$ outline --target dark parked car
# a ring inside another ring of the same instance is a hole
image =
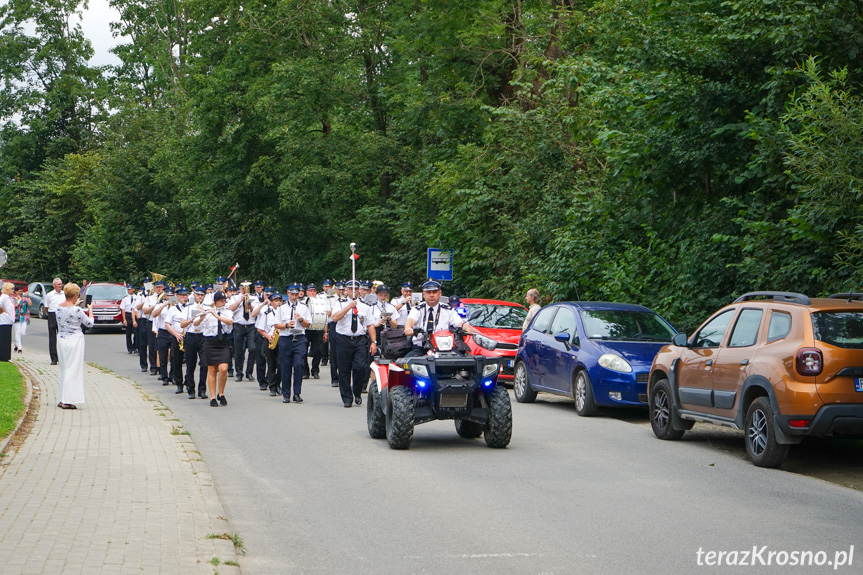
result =
[[[48,292],[53,291],[53,286],[51,282],[34,282],[29,284],[28,288],[28,292],[32,302],[31,312],[31,316],[38,314],[38,317],[42,319],[47,319],[48,316],[47,311],[43,303],[44,299]]]
[[[670,342],[676,331],[666,320],[648,308],[639,305],[599,302],[563,302],[544,307],[537,314],[522,336],[516,357],[514,391],[517,402],[526,403],[534,401],[538,391],[574,397],[577,414],[584,416],[595,415],[598,406],[647,406],[647,382],[653,358],[662,346]]]

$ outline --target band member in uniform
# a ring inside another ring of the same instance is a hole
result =
[[[188,303],[188,289],[178,284],[175,291],[178,303],[171,305],[165,313],[165,328],[173,338],[171,342],[170,353],[171,370],[170,377],[176,388],[175,394],[180,394],[184,392],[183,366],[185,358],[180,344],[184,341],[184,330],[181,324],[185,317],[185,309]]]
[[[315,379],[319,379],[320,368],[322,352],[324,330],[306,330],[306,334],[309,343],[309,347],[306,358],[304,362],[304,376],[310,376]],[[304,302],[312,314],[312,301],[320,297],[315,284],[309,284],[306,289],[306,297]],[[309,367],[309,359],[311,359],[311,370]]]
[[[321,366],[327,366],[329,362],[329,345],[327,336],[328,334],[328,324],[323,331],[321,350]],[[332,280],[326,279],[322,282],[322,292],[319,296],[326,298],[328,311],[330,308],[330,298],[334,296],[333,284]]]
[[[167,298],[174,296],[174,290],[169,287],[164,291],[164,296],[155,306],[151,314],[153,325],[152,329],[156,334],[156,342],[159,366],[159,379],[164,387],[170,384],[170,380],[168,371],[169,367],[169,352],[171,348],[171,343],[175,339],[166,328],[167,320],[167,311],[171,304]]]
[[[153,292],[147,295],[142,305],[141,311],[146,318],[147,325],[145,335],[147,339],[145,344],[139,343],[139,346],[146,348],[150,367],[150,375],[158,375],[157,357],[156,333],[153,329],[153,319],[152,314],[157,304],[164,300],[164,282],[160,280],[153,283]],[[147,366],[142,361],[142,368]]]
[[[251,311],[268,301],[264,293],[264,283],[261,279],[254,282],[254,290],[250,295]],[[248,361],[254,365],[256,370],[262,356],[262,349],[260,346],[259,335],[257,331],[256,319],[253,315],[253,332],[252,336],[255,340],[255,350],[254,357],[250,356]],[[247,375],[252,373],[251,367],[247,367]],[[256,374],[259,385],[261,378],[260,374]],[[265,370],[265,361],[264,368]]]
[[[210,407],[226,406],[227,402],[224,393],[226,385],[228,366],[231,360],[230,347],[228,343],[228,334],[232,328],[232,319],[233,313],[225,307],[227,298],[224,292],[218,291],[213,294],[214,306],[198,317],[193,321],[193,325],[202,326],[205,341],[204,350],[208,373],[207,382],[211,398]]]
[[[278,342],[283,403],[291,403],[291,385],[293,382],[293,401],[299,403],[303,402],[301,395],[302,381],[302,373],[308,341],[305,335],[305,330],[310,324],[311,315],[307,306],[299,302],[299,284],[294,283],[288,286],[288,293],[289,301],[284,303],[278,310],[276,329],[280,329],[280,338]]]
[[[336,323],[336,330],[338,337],[337,356],[339,376],[339,387],[344,407],[349,408],[355,402],[358,406],[362,403],[361,394],[363,386],[367,381],[369,371],[368,358],[367,330],[366,321],[370,318],[371,308],[358,299],[358,283],[352,279],[348,284],[349,296],[345,302],[338,301],[339,310],[334,311],[332,316]]]
[[[325,336],[329,341],[330,362],[331,384],[332,387],[339,387],[339,377],[338,368],[339,364],[337,352],[337,345],[339,336],[336,330],[336,323],[332,316],[332,314],[341,309],[342,305],[348,301],[345,295],[345,282],[340,280],[335,283],[336,294],[328,298],[330,306],[328,312],[328,325]]]
[[[125,329],[127,353],[132,354],[137,352],[136,322],[133,321],[132,310],[136,301],[135,286],[131,284],[126,286],[127,291],[127,295],[123,297],[120,303],[120,308],[122,312],[123,325]]]
[[[391,302],[395,307],[399,313],[397,320],[398,327],[404,327],[406,321],[411,309],[413,306],[412,294],[413,282],[407,281],[401,285],[401,297],[395,298]]]
[[[251,381],[257,349],[256,340],[255,319],[251,314],[254,304],[258,301],[249,293],[238,293],[229,302],[228,307],[234,312],[233,323],[233,338],[234,368],[236,375],[236,381],[242,381],[245,367],[245,375],[247,380]],[[251,286],[251,282],[244,282],[240,285],[245,289]],[[248,362],[245,361],[246,349],[248,349]]]
[[[207,399],[206,386],[206,362],[204,354],[204,341],[203,328],[199,325],[195,327],[193,320],[206,311],[208,307],[203,305],[203,301],[206,294],[206,288],[199,284],[195,290],[194,297],[195,301],[184,309],[184,317],[180,324],[181,328],[185,330],[184,343],[186,365],[185,384],[189,399],[195,399],[195,379],[196,365],[198,369],[198,376],[197,397]]]
[[[448,330],[452,326],[460,327],[470,334],[477,334],[476,330],[460,317],[448,304],[440,303],[441,289],[441,283],[430,279],[422,285],[424,302],[414,307],[410,313],[405,325],[405,335],[413,338],[413,348],[405,357],[420,355],[426,353],[422,346],[423,339],[422,335],[414,335],[414,326],[423,330],[430,335],[439,330]]]
[[[145,285],[151,281],[149,277],[146,277],[137,296],[137,302],[134,308],[134,319],[133,324],[136,323],[138,328],[137,339],[141,372],[148,372],[148,344],[149,320],[143,312],[143,307],[149,294]]]
[[[373,307],[369,323],[370,347],[371,355],[377,355],[380,350],[380,345],[379,336],[382,331],[387,328],[393,329],[397,327],[397,322],[398,312],[392,304],[387,302],[389,294],[389,288],[384,285],[379,285],[376,290],[378,302]],[[389,314],[389,320],[384,319],[386,314]]]
[[[278,310],[284,300],[281,294],[272,292],[272,288],[267,288],[264,294],[272,293],[265,304],[256,308],[256,328],[260,337],[259,356],[264,362],[264,366],[258,365],[257,370],[260,389],[265,390],[269,389],[269,395],[274,397],[279,395],[281,388],[281,378],[279,364],[279,347],[269,348],[277,331],[276,325],[279,320]],[[281,332],[278,332],[280,337],[281,340]]]
[[[238,291],[236,286],[227,282],[226,279],[223,290],[227,298],[226,306],[232,314],[234,310],[230,310],[229,306],[237,295]],[[233,339],[234,335],[233,326],[232,329],[228,336],[228,340],[230,348],[231,358],[232,358],[228,365],[228,377],[234,377],[234,350],[235,348]],[[215,287],[219,290],[218,286]]]

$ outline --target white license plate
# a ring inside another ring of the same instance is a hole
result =
[[[506,366],[510,368],[514,367],[514,360],[507,360],[506,365]]]
[[[855,390],[858,392],[863,392],[863,378],[856,378],[855,381]]]

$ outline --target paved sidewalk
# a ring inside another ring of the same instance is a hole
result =
[[[238,567],[224,563],[239,561],[232,541],[207,537],[213,534],[232,533],[210,476],[191,439],[159,399],[147,396],[138,384],[87,364],[85,372],[86,402],[73,411],[57,408],[58,366],[51,366],[48,354],[29,350],[12,359],[31,380],[39,407],[32,429],[17,451],[0,458],[0,571],[5,575],[16,573],[119,573],[222,574],[239,573]]]

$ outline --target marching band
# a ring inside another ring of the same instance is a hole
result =
[[[212,407],[226,406],[226,380],[236,372],[236,381],[254,381],[272,397],[282,396],[282,403],[302,403],[303,379],[320,379],[320,367],[330,365],[332,387],[338,387],[345,408],[362,404],[361,394],[368,386],[372,358],[378,351],[378,336],[382,330],[403,327],[410,311],[418,302],[413,299],[411,281],[401,284],[401,296],[388,301],[390,289],[381,282],[359,281],[355,279],[337,281],[323,280],[320,293],[316,284],[290,283],[282,294],[261,280],[236,283],[232,277],[240,266],[235,266],[228,277],[217,277],[212,285],[193,281],[189,286],[172,284],[157,273],[145,278],[140,288],[129,283],[128,294],[121,303],[126,331],[126,352],[138,355],[142,371],[157,377],[163,386],[174,385],[176,394],[187,393],[189,399],[209,399]]]

